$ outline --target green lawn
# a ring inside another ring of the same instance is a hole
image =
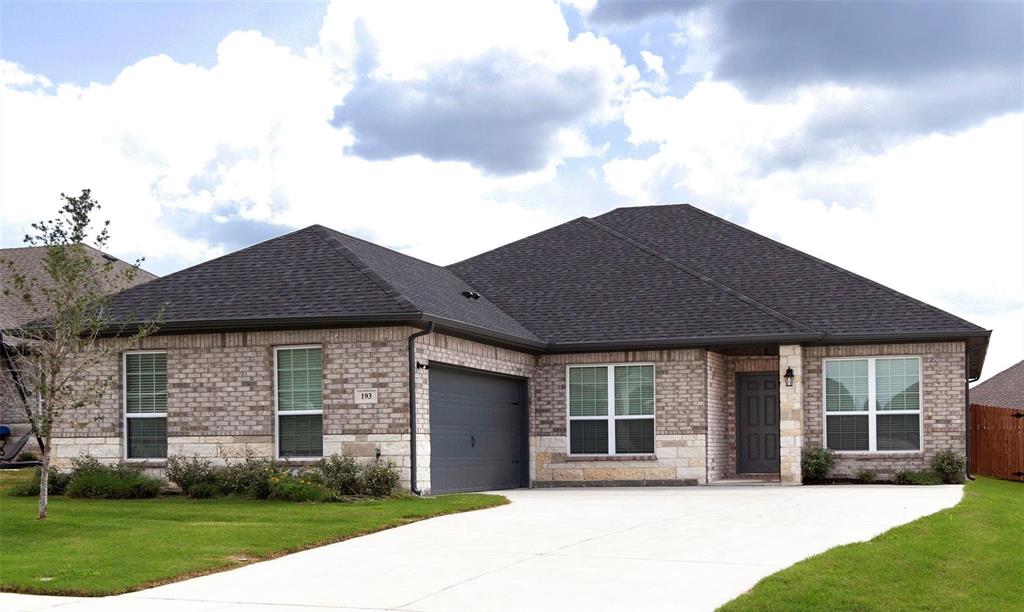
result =
[[[454,495],[423,499],[409,497],[346,503],[314,504],[235,500],[191,500],[181,497],[165,497],[149,500],[92,500],[52,498],[46,522],[35,520],[36,498],[8,498],[5,489],[26,474],[0,471],[0,590],[48,594],[103,595],[129,591],[345,539],[430,517],[505,504],[507,500],[500,496],[476,494]]]
[[[984,478],[966,484],[964,500],[956,506],[891,530],[867,542],[838,547],[806,560],[762,580],[751,591],[719,609],[724,611],[875,610],[1024,610],[1024,484]]]

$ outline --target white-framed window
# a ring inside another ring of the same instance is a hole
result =
[[[289,459],[308,459],[321,457],[323,453],[323,396],[322,351],[319,345],[276,347],[274,352],[275,408],[277,457]]]
[[[567,417],[569,455],[654,454],[655,406],[654,364],[625,364],[571,366],[567,367]]]
[[[167,455],[167,360],[165,351],[132,351],[123,353],[123,383],[125,460],[165,459]]]
[[[824,359],[824,434],[826,447],[838,452],[916,452],[921,450],[922,429],[921,408],[922,404],[921,373],[921,358],[914,356],[897,356],[893,357],[839,358]]]

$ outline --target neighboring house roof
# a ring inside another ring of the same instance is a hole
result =
[[[49,277],[44,267],[44,260],[47,246],[25,247],[0,249],[0,260],[12,261],[19,273],[36,279],[40,286],[48,286]],[[20,295],[5,295],[0,290],[0,330],[15,328],[36,318],[40,315],[25,304]],[[83,245],[87,253],[99,261],[111,261],[118,272],[130,268],[130,264],[87,245]],[[140,268],[131,284],[137,285],[157,278],[157,276]],[[0,287],[9,287],[9,267],[5,264],[0,264]],[[119,289],[111,286],[111,290]]]
[[[320,226],[311,226],[162,278],[116,295],[113,307],[119,316],[149,317],[163,305],[163,331],[233,329],[374,323],[436,323],[439,328],[534,351],[578,351],[638,347],[718,346],[778,342],[851,342],[962,339],[968,343],[972,371],[980,371],[990,332],[940,310],[687,205],[618,209],[594,219],[580,218],[444,268]],[[480,293],[479,299],[465,298],[463,292]]]
[[[984,382],[970,389],[970,403],[988,406],[1024,409],[1024,359],[1022,361],[993,376]]]
[[[540,347],[544,342],[488,300],[467,298],[461,292],[473,293],[473,288],[449,270],[329,229],[314,225],[169,275],[117,295],[110,306],[113,317],[153,318],[162,308],[161,329],[166,330],[234,329],[293,325],[434,320],[456,330],[473,331]]]

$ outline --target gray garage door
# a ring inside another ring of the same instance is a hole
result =
[[[431,490],[435,493],[515,488],[526,485],[526,383],[522,380],[451,368],[431,364],[430,371]]]

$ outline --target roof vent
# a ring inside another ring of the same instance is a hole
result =
[[[111,255],[104,253],[102,253],[102,257],[106,260],[112,262],[117,262],[118,260],[117,258]]]
[[[465,298],[477,300],[480,298],[480,294],[476,292],[472,291],[463,291],[462,294]]]

